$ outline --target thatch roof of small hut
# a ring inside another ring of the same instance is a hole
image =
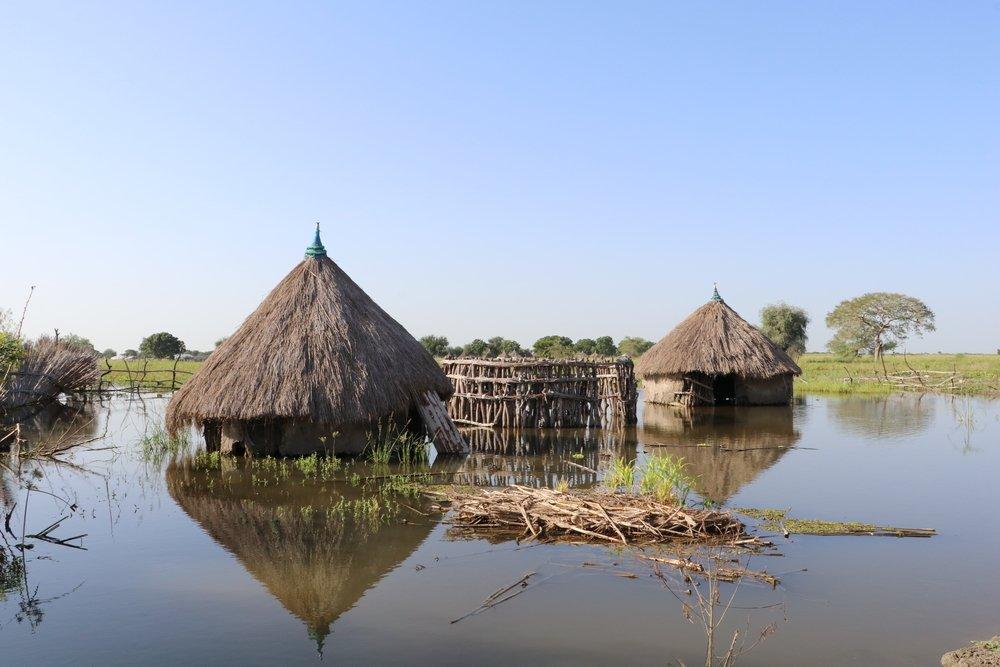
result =
[[[451,396],[452,387],[434,359],[401,325],[373,301],[325,252],[317,228],[315,240],[303,260],[278,284],[232,336],[225,340],[174,396],[167,410],[167,424],[172,430],[188,422],[292,418],[313,423],[343,426],[368,424],[390,414],[408,413],[417,396],[430,389],[444,398]]]
[[[762,379],[785,374],[800,374],[801,370],[788,354],[726,304],[715,290],[711,300],[696,310],[640,357],[635,366],[636,373],[643,377],[701,372],[707,375],[723,375],[732,374],[743,377]]]

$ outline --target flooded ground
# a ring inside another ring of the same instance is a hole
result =
[[[790,508],[794,516],[938,529],[932,539],[796,536],[778,539],[780,557],[758,556],[749,565],[781,576],[778,589],[748,582],[723,588],[723,600],[736,593],[719,635],[727,640],[736,628],[749,628],[749,645],[771,623],[775,632],[739,659],[746,665],[856,664],[873,665],[937,664],[942,653],[1000,631],[1000,582],[994,563],[1000,548],[995,512],[1000,503],[1000,404],[983,400],[907,395],[885,398],[806,397],[791,408],[720,409],[686,415],[666,407],[646,409],[640,427],[623,433],[539,432],[517,437],[475,432],[476,453],[465,460],[433,461],[430,466],[382,467],[347,461],[337,468],[291,463],[228,461],[195,452],[166,453],[142,441],[162,423],[164,399],[99,406],[70,421],[96,440],[69,459],[74,464],[21,463],[37,490],[25,492],[4,469],[0,497],[9,516],[7,546],[67,515],[51,535],[65,538],[85,533],[82,550],[31,539],[24,573],[8,556],[0,580],[0,649],[8,662],[138,664],[195,662],[389,664],[505,664],[520,660],[553,663],[705,664],[706,634],[697,617],[685,618],[686,593],[666,588],[647,562],[608,547],[533,545],[450,539],[448,527],[424,500],[408,493],[391,475],[430,472],[436,480],[480,484],[595,485],[611,457],[683,456],[699,496],[733,507]],[[490,594],[533,571],[532,586],[503,604],[464,619]],[[41,416],[34,428],[49,428]]]

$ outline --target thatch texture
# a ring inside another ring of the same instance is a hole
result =
[[[16,408],[55,400],[62,394],[68,395],[88,388],[95,384],[98,377],[96,353],[49,337],[43,337],[28,346],[25,356],[14,370],[0,369],[0,408]]]
[[[742,377],[763,379],[785,374],[800,374],[801,370],[791,358],[760,331],[742,318],[721,299],[713,299],[695,311],[639,358],[634,368],[641,377],[675,375],[698,372],[708,375],[734,375]]]
[[[368,424],[391,414],[407,415],[421,391],[433,390],[444,399],[450,396],[452,387],[437,364],[424,348],[326,255],[304,259],[274,289],[231,337],[212,353],[196,374],[175,394],[167,410],[168,428],[175,429],[189,422],[270,420],[287,419],[339,426]]]

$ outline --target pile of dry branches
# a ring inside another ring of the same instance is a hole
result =
[[[49,338],[42,338],[30,346],[19,366],[0,381],[0,407],[13,408],[55,399],[61,394],[84,390],[93,384],[98,377],[95,353]]]
[[[727,512],[663,504],[647,496],[589,491],[562,492],[544,488],[514,486],[475,492],[456,488],[443,494],[452,502],[454,531],[464,536],[510,539],[530,539],[586,541],[600,541],[632,545],[648,544],[679,540],[711,541],[730,545],[749,546],[758,544],[758,539],[748,534],[743,523]]]

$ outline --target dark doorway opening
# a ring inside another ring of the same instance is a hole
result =
[[[724,375],[714,376],[712,383],[713,392],[716,405],[731,405],[735,403],[736,397],[736,379],[734,375]]]

